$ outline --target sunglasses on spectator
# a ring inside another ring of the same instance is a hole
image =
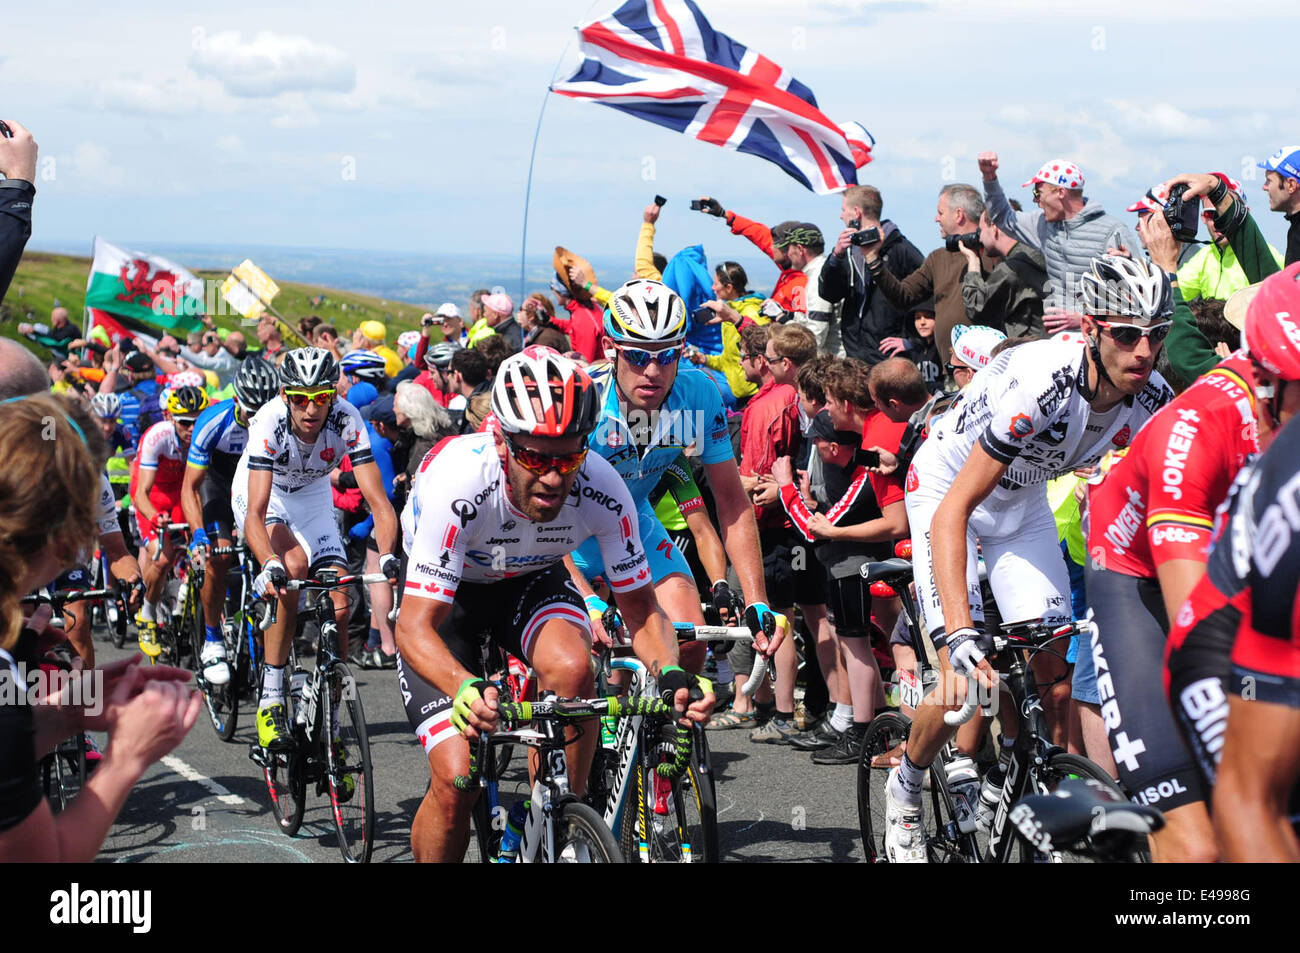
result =
[[[512,456],[521,467],[537,475],[545,475],[553,469],[566,476],[578,469],[584,461],[588,451],[586,447],[574,453],[559,455],[551,455],[517,446],[512,439],[507,438],[507,445]]]
[[[958,372],[973,372],[974,369],[965,365],[956,365],[950,362],[945,365],[946,370],[950,375],[954,375]]]
[[[765,360],[767,359],[765,354],[755,353],[742,353],[742,360]]]
[[[336,393],[334,389],[308,393],[303,391],[285,391],[285,396],[294,407],[302,408],[313,402],[316,406],[326,406],[332,402]]]
[[[789,359],[780,355],[774,357],[763,353],[762,357],[769,365],[775,362],[784,361]]]
[[[1097,320],[1098,326],[1107,331],[1118,345],[1122,347],[1133,347],[1142,337],[1149,337],[1152,347],[1158,347],[1163,341],[1171,329],[1173,322],[1167,322],[1147,328],[1142,328],[1129,324],[1118,324],[1105,321]]]
[[[652,351],[631,347],[618,347],[618,351],[633,367],[642,368],[653,362],[665,367],[677,363],[682,356],[683,348],[679,346],[675,346],[656,351]]]

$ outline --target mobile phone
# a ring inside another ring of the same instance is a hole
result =
[[[654,205],[661,207],[665,204],[667,200],[664,196],[660,195],[655,195],[654,200]]]
[[[880,456],[878,451],[868,450],[860,448],[855,451],[855,463],[867,467],[878,467],[880,464]]]
[[[13,138],[12,132],[9,126],[2,120],[0,120],[0,136],[7,138]]]
[[[690,210],[699,211],[704,210],[704,203],[699,200],[692,200],[690,204]]]

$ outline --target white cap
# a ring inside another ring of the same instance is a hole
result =
[[[456,304],[449,302],[445,302],[439,306],[435,313],[435,318],[460,318],[461,314]]]
[[[987,326],[956,325],[952,332],[952,345],[953,355],[968,366],[977,370],[987,366],[991,359],[993,350],[998,344],[1006,339],[1005,333]]]

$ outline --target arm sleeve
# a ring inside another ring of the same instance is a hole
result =
[[[1158,565],[1173,559],[1193,559],[1205,563],[1213,529],[1215,512],[1227,489],[1215,475],[1234,472],[1225,457],[1235,443],[1229,435],[1221,434],[1204,412],[1184,408],[1182,412],[1159,414],[1150,420],[1144,430],[1150,429],[1147,446],[1150,460],[1160,462],[1150,466],[1148,475],[1146,528],[1153,562]]]
[[[1042,249],[1037,230],[1037,222],[1042,212],[1017,212],[1011,207],[999,180],[995,179],[991,182],[984,182],[984,194],[990,217],[997,226],[1032,247]]]
[[[421,334],[417,346],[417,350],[413,362],[417,367],[422,368],[425,366],[424,359],[428,349],[430,336]]]
[[[159,462],[158,446],[160,442],[158,433],[151,427],[141,439],[138,464],[140,469],[157,469]]]
[[[667,492],[671,493],[682,515],[685,516],[704,505],[702,494],[684,454],[669,467],[661,484],[666,484]]]
[[[662,279],[662,274],[654,265],[654,248],[655,224],[643,221],[638,236],[634,259],[634,273],[636,277],[658,281]]]
[[[979,443],[990,456],[1004,464],[1012,463],[1024,447],[1028,438],[1051,425],[1051,415],[1044,412],[1032,386],[1005,387],[1006,381],[1017,381],[1021,375],[1010,369],[999,380],[1001,386],[986,392],[984,396],[991,410],[988,425],[979,438]],[[1021,367],[1015,370],[1023,372],[1027,368]]]
[[[640,517],[626,484],[610,465],[601,468],[593,467],[591,472],[600,474],[598,489],[608,497],[617,501],[617,507],[612,510],[606,507],[592,509],[593,517],[600,525],[591,526],[592,534],[597,540],[604,564],[606,581],[614,592],[625,591],[651,584],[648,562],[639,531]]]
[[[1279,270],[1273,253],[1252,215],[1238,212],[1239,200],[1234,197],[1233,211],[1224,216],[1216,216],[1216,221],[1223,222],[1223,232],[1228,235],[1230,244],[1249,282],[1256,283]],[[1239,218],[1239,223],[1234,222]]]
[[[1213,342],[1209,341],[1197,326],[1191,311],[1183,299],[1180,289],[1174,288],[1175,310],[1171,329],[1165,345],[1170,366],[1186,382],[1191,383],[1218,364],[1221,359],[1215,351]]]
[[[697,441],[702,444],[701,455],[701,462],[706,465],[734,459],[734,455],[722,399],[716,387],[706,379],[701,379],[695,390],[696,398],[691,405],[697,412],[696,420],[701,422],[706,428],[705,434],[697,434]]]
[[[997,269],[986,279],[978,273],[968,270],[962,279],[961,290],[964,309],[969,322],[973,324],[985,324],[981,317],[990,293],[990,286],[996,281]]]
[[[932,258],[928,257],[921,262],[919,267],[904,278],[900,279],[894,275],[883,258],[878,259],[881,265],[871,270],[872,280],[879,288],[889,302],[899,309],[904,310],[931,297],[934,289],[932,266]]]
[[[6,180],[0,188],[0,301],[4,298],[31,233],[31,211],[35,188],[29,183],[19,180]]]
[[[347,453],[354,468],[374,460],[374,454],[367,428],[358,411],[350,405],[346,405],[345,411],[349,418],[344,428],[343,437]],[[389,465],[391,470],[391,460]]]
[[[424,508],[417,520],[408,560],[404,596],[431,599],[449,604],[453,601],[463,573],[467,538],[460,519],[446,504]],[[453,486],[457,483],[453,460],[441,458],[433,461],[430,467],[444,470],[445,479],[435,479],[435,474],[426,475],[424,486]]]
[[[287,432],[287,420],[276,415],[259,413],[250,421],[248,441],[245,451],[248,457],[248,466],[250,470],[273,470],[275,460],[284,450],[283,441]],[[280,421],[284,421],[283,431],[276,423]]]
[[[817,541],[810,533],[808,526],[812,514],[803,500],[796,486],[791,483],[781,487],[779,496],[783,507],[793,526],[807,542],[812,543]]]
[[[733,234],[740,235],[746,238],[768,257],[774,259],[774,248],[770,229],[764,224],[748,219],[733,212],[727,212],[727,220]]]
[[[848,290],[848,279],[845,266],[845,260],[831,253],[823,264],[818,280],[818,292],[821,298],[831,303],[840,302],[846,297]]]
[[[613,292],[598,285],[593,285],[591,292],[594,300],[603,306],[607,307],[613,296]]]

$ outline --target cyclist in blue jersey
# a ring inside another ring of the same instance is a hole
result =
[[[200,660],[203,677],[212,685],[228,684],[230,676],[220,625],[225,598],[227,573],[234,559],[229,555],[208,555],[210,540],[223,547],[232,546],[235,525],[231,504],[231,489],[235,471],[248,442],[248,423],[262,405],[278,394],[278,376],[275,367],[259,357],[249,357],[241,364],[233,382],[235,397],[211,406],[200,415],[195,423],[186,462],[181,499],[187,522],[193,529],[190,548],[192,557],[208,559],[200,595],[205,621],[205,641]]]
[[[679,367],[688,321],[684,302],[667,285],[654,280],[634,279],[617,290],[609,300],[605,317],[603,346],[611,364],[592,374],[602,393],[602,420],[588,440],[589,447],[610,462],[629,488],[637,512],[620,515],[636,520],[649,562],[648,567],[659,603],[674,621],[704,623],[699,597],[689,565],[656,517],[648,497],[681,453],[699,454],[715,499],[721,536],[746,598],[745,621],[758,637],[759,649],[769,655],[776,650],[779,635],[768,644],[763,635],[773,635],[776,617],[768,606],[754,510],[741,482],[718,389],[707,377],[689,366]],[[574,553],[575,579],[594,615],[605,609],[586,581],[619,568],[606,566],[595,540],[588,540]],[[731,610],[734,597],[725,579],[713,581],[712,599],[722,609]],[[682,665],[697,672],[703,663],[704,645],[684,647]],[[614,510],[618,502],[610,500],[605,505]]]

